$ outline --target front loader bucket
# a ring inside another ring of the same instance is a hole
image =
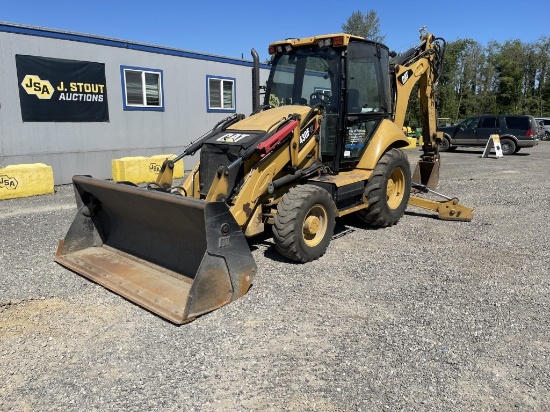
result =
[[[433,190],[437,188],[439,180],[440,161],[438,160],[433,161],[419,160],[416,166],[412,176],[412,181],[424,185]]]
[[[256,266],[243,233],[224,202],[209,202],[167,193],[95,179],[85,176],[74,176],[73,181],[79,209],[64,240],[60,241],[55,260],[62,265],[176,324],[181,324],[192,320],[197,316],[218,308],[244,295],[252,284]]]

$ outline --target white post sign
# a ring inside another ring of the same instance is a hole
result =
[[[498,134],[494,134],[490,136],[483,153],[482,158],[488,157],[489,154],[492,147],[494,147],[496,155],[496,158],[502,158],[503,156],[502,148],[501,147],[500,138]]]

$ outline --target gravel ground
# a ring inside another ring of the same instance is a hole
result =
[[[501,159],[480,157],[482,150],[466,149],[443,154],[439,192],[458,196],[462,203],[476,209],[473,222],[443,222],[419,209],[410,208],[396,227],[374,230],[349,217],[338,221],[334,238],[322,259],[304,265],[289,263],[278,256],[269,236],[249,242],[258,267],[255,284],[245,297],[179,328],[54,263],[58,239],[63,238],[76,211],[72,186],[59,186],[53,195],[0,202],[0,411],[361,411],[431,410],[436,411],[543,411],[550,405],[549,193],[550,143],[542,142],[538,146]],[[418,151],[407,151],[412,164],[417,162]]]

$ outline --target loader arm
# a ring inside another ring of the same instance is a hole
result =
[[[230,191],[232,184],[229,177],[233,169],[237,169],[247,160],[256,154],[260,156],[260,160],[271,151],[284,140],[299,133],[299,116],[294,119],[292,115],[275,133],[268,135],[257,144],[244,151],[240,157],[227,166],[220,166],[217,171],[210,189],[206,198],[207,201],[226,201],[230,195]]]
[[[260,213],[258,206],[265,203],[265,199],[274,196],[268,190],[273,181],[289,172],[298,179],[304,175],[299,172],[308,168],[319,159],[318,131],[321,114],[316,110],[314,117],[308,116],[306,124],[300,123],[301,117],[296,114],[292,115],[290,121],[276,133],[254,147],[254,161],[238,192],[230,201],[230,209],[236,221],[244,230],[248,237],[262,232],[264,228],[259,218],[255,219],[248,228],[249,222],[252,216]],[[232,175],[231,170],[247,160],[245,155],[228,166],[219,168],[206,199],[208,201],[226,201],[230,195],[229,191],[233,184],[228,179]]]
[[[244,118],[244,115],[237,113],[224,119],[219,122],[209,131],[196,140],[187,145],[182,152],[175,159],[166,159],[163,163],[155,183],[159,188],[163,188],[167,191],[171,188],[173,181],[174,164],[178,161],[189,155],[192,155],[201,148],[203,143],[211,137],[216,134],[227,129],[229,127]]]

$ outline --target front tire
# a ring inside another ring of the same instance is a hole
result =
[[[503,155],[511,155],[515,153],[516,149],[516,145],[514,141],[509,139],[502,139],[501,142],[501,147]]]
[[[330,242],[335,227],[336,207],[330,194],[324,189],[318,186],[307,184],[291,188],[277,205],[277,212],[274,218],[273,231],[276,248],[282,255],[291,260],[303,263],[317,259],[324,254]]]
[[[385,227],[393,225],[399,221],[403,215],[407,206],[410,195],[411,185],[411,177],[410,164],[407,156],[402,149],[391,149],[382,156],[375,168],[372,175],[365,188],[365,196],[369,205],[368,208],[361,210],[357,212],[358,217],[366,223],[373,226],[381,227]]]

